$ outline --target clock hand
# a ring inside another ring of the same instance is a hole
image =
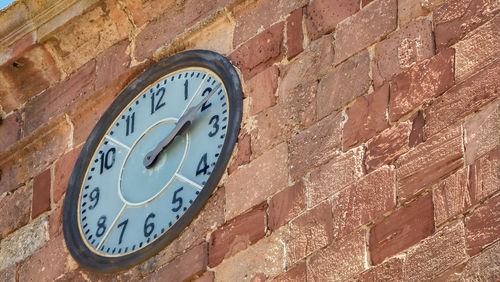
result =
[[[172,143],[175,137],[184,134],[190,126],[194,120],[198,111],[212,96],[220,88],[221,84],[219,83],[202,101],[195,106],[189,108],[179,119],[174,128],[167,137],[162,140],[155,148],[146,155],[143,161],[144,166],[147,168],[151,168],[160,153]]]

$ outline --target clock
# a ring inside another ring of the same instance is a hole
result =
[[[226,58],[214,52],[203,50],[193,50],[180,53],[159,62],[134,80],[122,92],[105,112],[92,131],[83,147],[72,172],[65,197],[63,211],[63,229],[66,243],[70,253],[79,264],[88,269],[98,272],[112,272],[124,269],[148,259],[174,240],[201,210],[222,177],[231,155],[238,135],[242,112],[241,85],[235,69]]]

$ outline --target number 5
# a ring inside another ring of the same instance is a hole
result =
[[[183,190],[183,187],[178,188],[180,189],[175,190],[173,195],[172,204],[178,203],[178,206],[173,208],[172,209],[173,212],[175,212],[179,211],[182,206],[183,201],[182,197],[177,197],[177,193],[178,193]]]

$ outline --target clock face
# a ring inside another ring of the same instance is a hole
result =
[[[93,270],[107,272],[122,269],[149,258],[175,238],[198,213],[213,191],[222,175],[232,152],[238,133],[241,116],[241,88],[235,70],[226,59],[215,53],[207,51],[188,51],[163,60],[132,82],[109,108],[94,129],[80,154],[69,183],[64,205],[64,230],[68,248],[77,261],[84,266]]]

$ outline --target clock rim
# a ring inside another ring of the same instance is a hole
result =
[[[242,116],[242,92],[240,80],[235,68],[225,57],[215,52],[207,50],[189,50],[174,55],[160,61],[134,79],[117,97],[103,114],[91,132],[82,148],[72,172],[68,185],[63,205],[63,233],[68,250],[74,259],[83,267],[94,272],[109,273],[123,270],[146,260],[153,256],[170,244],[191,222],[200,212],[214,191],[227,166],[235,146],[239,132]],[[89,249],[80,234],[78,216],[77,212],[80,194],[86,171],[101,140],[115,119],[129,103],[135,99],[145,89],[159,79],[169,74],[190,67],[199,67],[207,69],[217,74],[222,81],[226,89],[229,108],[227,132],[219,157],[213,170],[202,190],[190,207],[171,228],[155,240],[141,249],[118,257],[108,257],[99,255]]]

